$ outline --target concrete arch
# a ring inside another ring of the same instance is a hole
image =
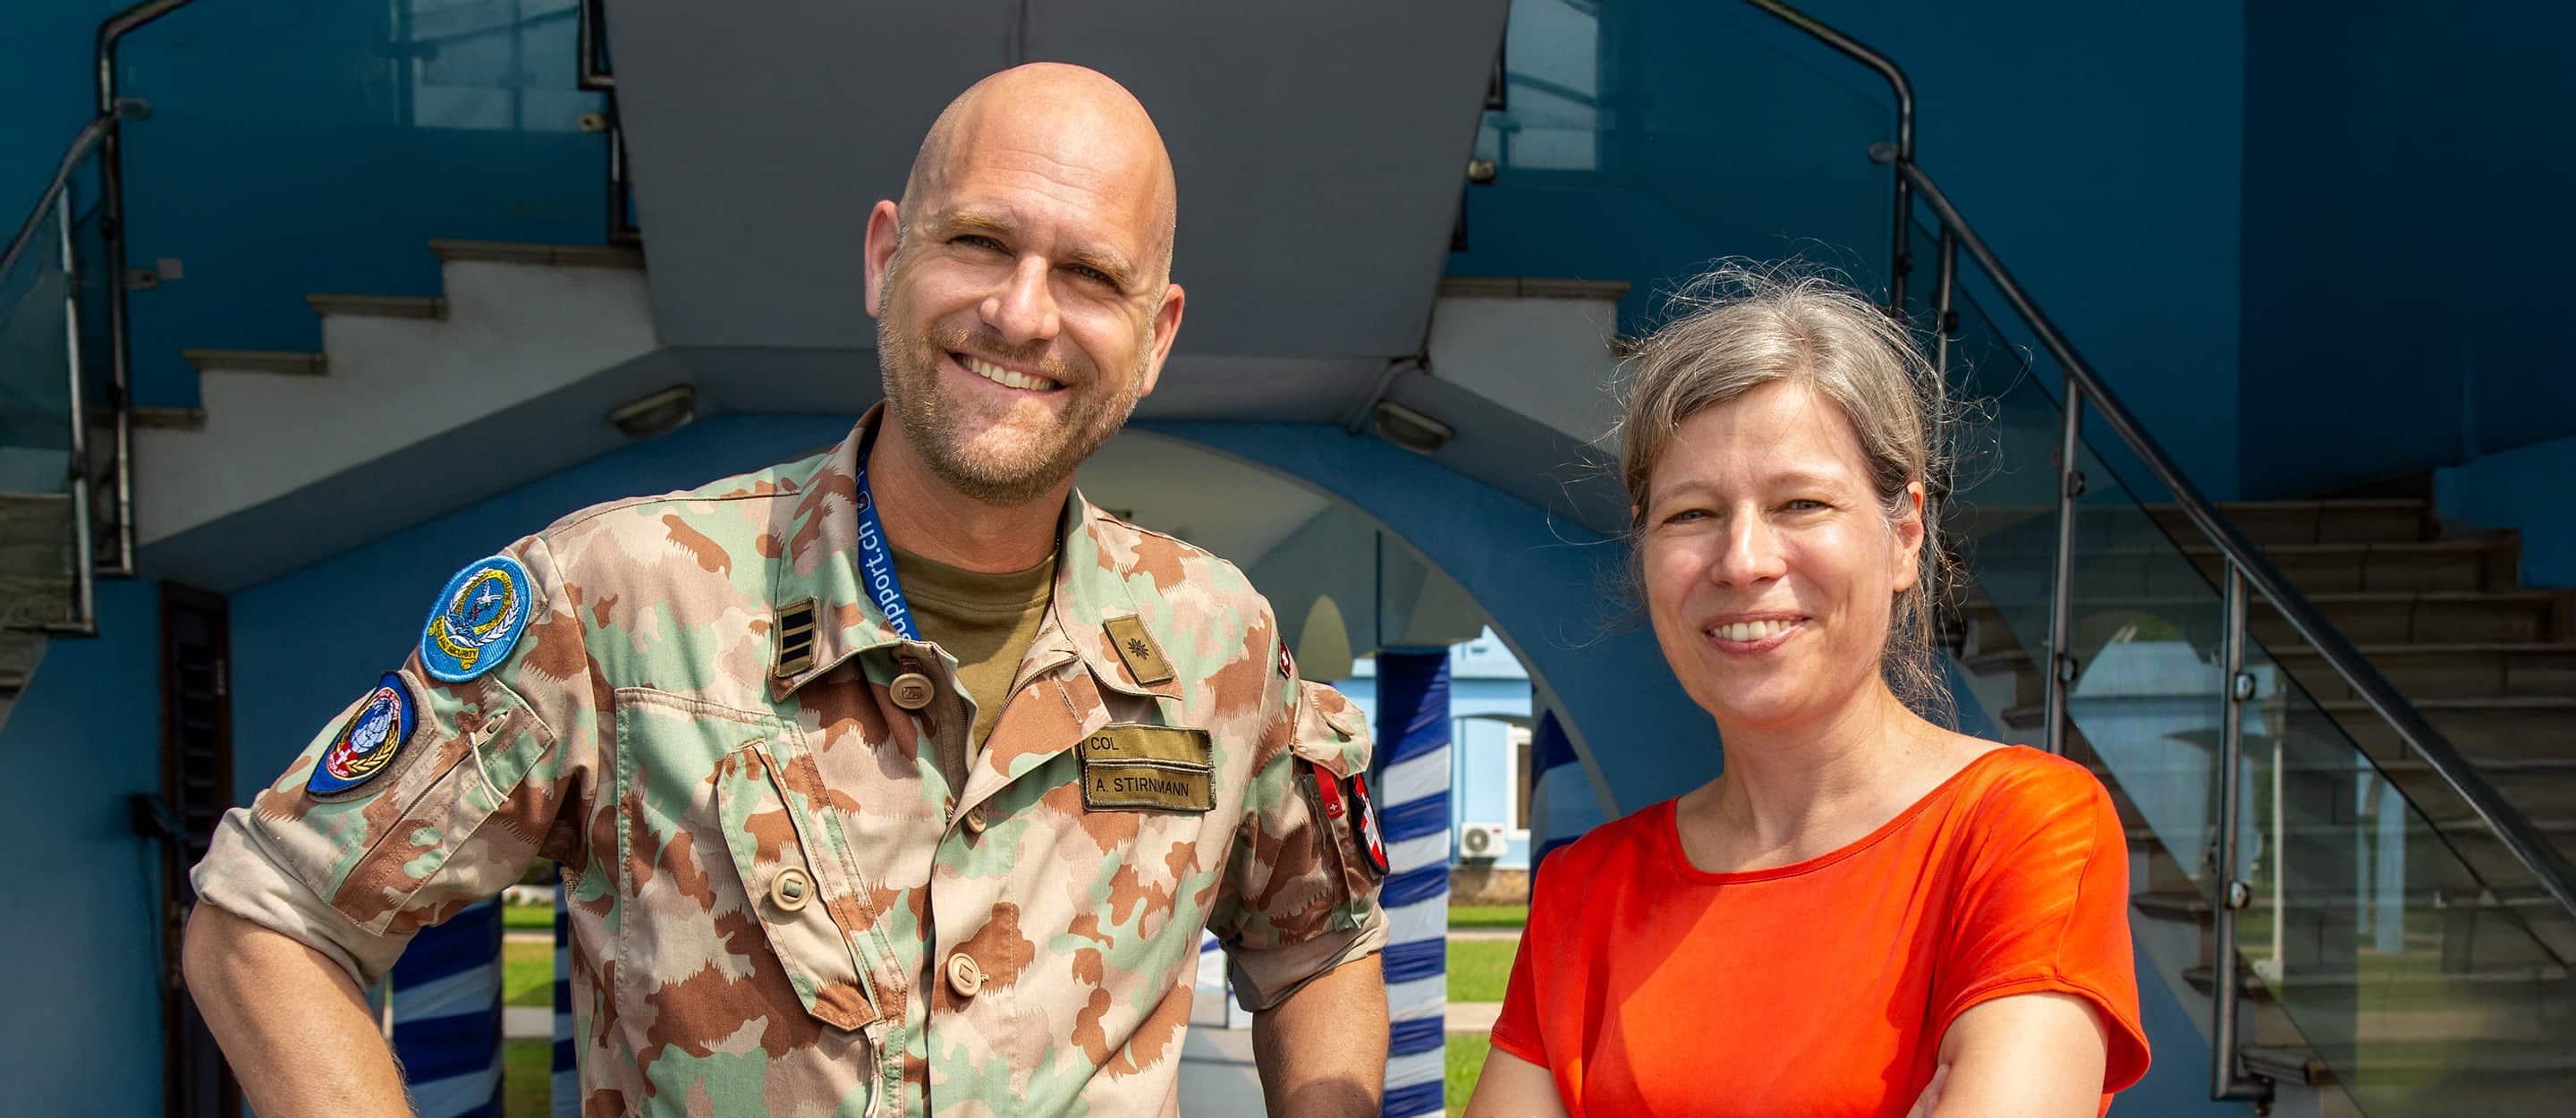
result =
[[[1486,610],[1493,627],[1529,671],[1540,702],[1559,711],[1608,817],[1631,812],[1714,778],[1722,764],[1713,722],[1681,689],[1644,626],[1604,627],[1614,608],[1601,595],[1616,579],[1621,553],[1616,543],[1491,486],[1372,437],[1352,435],[1337,427],[1300,424],[1152,422],[1131,427],[1253,464],[1339,501],[1357,511],[1426,564],[1459,584]]]

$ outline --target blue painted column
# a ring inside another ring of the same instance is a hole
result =
[[[1529,816],[1531,828],[1531,869],[1533,878],[1548,853],[1569,843],[1604,820],[1588,774],[1583,769],[1563,725],[1554,709],[1544,710],[1533,728],[1531,744],[1534,777]]]
[[[489,900],[461,911],[442,924],[422,930],[391,970],[392,1046],[401,1065],[419,1118],[500,1118],[502,1093],[501,1043],[502,1027],[501,917],[499,903]]]
[[[1449,650],[1383,650],[1376,655],[1376,702],[1379,775],[1372,790],[1378,806],[1390,867],[1381,896],[1390,920],[1390,941],[1384,957],[1392,1026],[1383,1114],[1388,1118],[1444,1115],[1445,944],[1450,846],[1451,733]]]
[[[576,1061],[574,1022],[571,1007],[569,936],[569,908],[566,888],[558,871],[558,883],[555,890],[554,941],[554,966],[551,999],[553,1014],[550,1105],[549,1112],[552,1118],[581,1118],[583,1104]]]

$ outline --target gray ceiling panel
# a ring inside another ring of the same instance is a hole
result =
[[[679,347],[868,351],[874,328],[863,312],[861,247],[868,207],[897,193],[921,134],[947,100],[975,80],[1024,56],[1088,63],[1130,85],[1155,115],[1173,151],[1182,187],[1178,277],[1192,292],[1176,367],[1193,355],[1326,359],[1317,369],[1376,368],[1354,361],[1413,353],[1421,344],[1504,11],[1502,0],[1429,0],[1401,5],[1345,0],[1262,6],[1162,0],[951,0],[935,4],[854,4],[807,0],[621,0],[609,25],[661,339]],[[1208,377],[1248,376],[1255,396],[1261,369],[1203,365]],[[1185,396],[1236,398],[1222,386],[1201,380]]]

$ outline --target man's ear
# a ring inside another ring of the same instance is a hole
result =
[[[865,312],[873,318],[882,317],[886,288],[901,234],[901,218],[897,203],[888,200],[878,202],[870,213],[864,240],[865,278]]]
[[[1179,284],[1169,284],[1154,317],[1152,325],[1152,349],[1139,386],[1139,397],[1150,395],[1158,382],[1160,373],[1171,350],[1183,317],[1185,292]]]

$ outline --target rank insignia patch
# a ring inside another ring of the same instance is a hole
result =
[[[425,626],[418,650],[431,677],[453,683],[469,681],[492,670],[504,661],[524,631],[530,615],[532,582],[525,567],[511,557],[496,555],[470,565],[451,579],[441,594]]]
[[[416,715],[410,692],[399,675],[388,673],[382,676],[378,686],[338,730],[315,765],[306,788],[316,798],[330,798],[356,790],[388,771],[415,729]]]

